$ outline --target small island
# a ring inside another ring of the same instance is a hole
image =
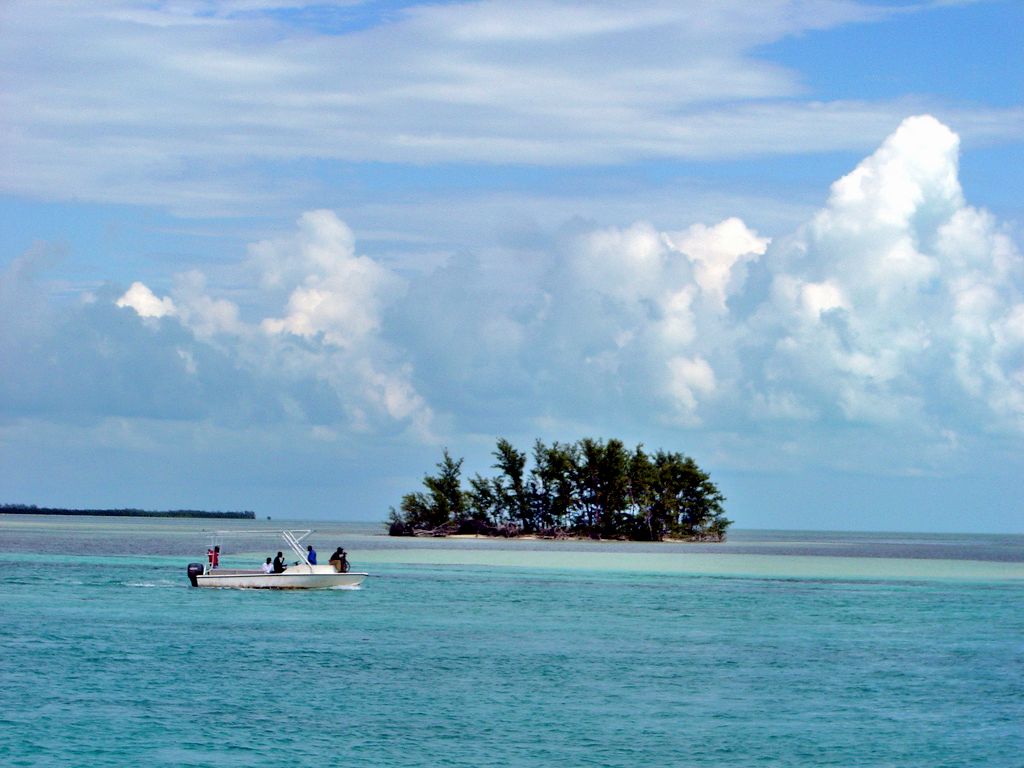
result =
[[[644,541],[680,540],[724,542],[731,521],[724,516],[724,496],[694,460],[677,452],[658,451],[648,455],[641,444],[629,452],[621,441],[585,438],[573,444],[534,442],[531,467],[527,473],[527,454],[500,438],[494,452],[496,477],[473,476],[466,490],[461,481],[462,459],[454,460],[445,448],[436,475],[428,475],[422,480],[426,490],[405,494],[398,510],[391,508],[387,525],[390,536],[481,535],[511,537],[528,535],[545,538],[587,538]]]
[[[41,507],[33,505],[11,504],[2,504],[0,508],[0,514],[44,515],[93,516],[126,517],[194,518],[241,519],[255,519],[255,513],[251,511],[229,511],[225,512],[215,511],[186,510],[153,511],[130,508],[120,509],[72,509]]]

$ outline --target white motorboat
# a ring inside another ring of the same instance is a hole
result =
[[[223,537],[274,533],[281,537],[299,559],[280,573],[267,573],[260,569],[241,569],[220,567],[212,556],[207,563],[189,563],[188,576],[193,587],[237,588],[248,589],[317,589],[359,586],[369,574],[347,571],[347,560],[340,572],[334,564],[320,565],[309,564],[306,551],[301,545],[302,540],[311,534],[313,530],[241,531],[215,531],[211,536],[210,553],[216,547],[219,556],[220,541]]]

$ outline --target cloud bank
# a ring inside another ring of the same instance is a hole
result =
[[[968,459],[978,445],[1021,436],[1024,421],[1024,261],[1013,239],[990,214],[967,204],[958,180],[958,137],[933,117],[909,117],[876,151],[834,184],[824,206],[798,230],[768,238],[735,218],[663,232],[642,221],[620,229],[569,224],[546,242],[488,258],[460,257],[413,279],[359,253],[356,235],[330,210],[308,211],[286,237],[254,243],[230,291],[195,270],[180,275],[165,289],[136,283],[83,295],[72,305],[48,301],[38,275],[53,254],[35,250],[15,262],[0,282],[4,319],[0,348],[11,369],[1,384],[8,423],[27,414],[44,423],[103,423],[111,418],[160,420],[233,431],[282,429],[312,442],[348,444],[371,441],[458,445],[502,435],[571,439],[580,434],[620,434],[662,445],[697,444],[723,466],[754,468],[817,466],[911,475],[939,472]]]
[[[65,254],[37,245],[0,273],[0,442],[12,470],[5,486],[15,499],[70,504],[189,506],[201,492],[204,506],[377,519],[412,488],[445,446],[467,458],[467,472],[486,471],[497,435],[527,448],[536,436],[549,441],[601,435],[689,453],[725,484],[733,513],[747,525],[822,525],[844,525],[855,508],[854,527],[912,525],[964,530],[966,513],[989,518],[998,529],[1012,520],[1024,417],[1024,260],[1012,236],[991,214],[968,204],[958,181],[959,138],[932,116],[906,119],[878,149],[833,184],[818,210],[792,232],[759,232],[735,216],[663,229],[642,220],[616,228],[572,220],[544,235],[458,254],[431,269],[408,274],[362,252],[357,234],[329,209],[304,212],[284,234],[252,243],[244,260],[209,270],[185,270],[162,285],[130,280],[82,292],[46,282]]]

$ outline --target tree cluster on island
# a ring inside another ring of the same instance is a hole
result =
[[[255,519],[255,513],[251,511],[230,511],[224,512],[216,511],[186,510],[152,511],[131,508],[113,509],[76,509],[41,507],[34,505],[12,504],[2,504],[0,508],[0,514],[49,515],[129,517],[192,518],[241,519]]]
[[[552,538],[580,537],[661,542],[665,538],[723,542],[731,521],[725,517],[722,493],[693,459],[676,452],[658,451],[649,455],[641,445],[629,452],[621,441],[584,438],[573,444],[535,442],[529,472],[526,453],[515,448],[508,440],[499,439],[494,453],[496,477],[473,476],[464,489],[461,476],[463,459],[454,460],[446,448],[434,474],[423,477],[424,490],[404,495],[398,511],[391,507],[387,527],[393,536],[473,534],[499,536],[533,535]]]

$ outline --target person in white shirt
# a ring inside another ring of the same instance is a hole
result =
[[[268,574],[273,572],[272,560],[269,556],[261,566],[262,572]]]

